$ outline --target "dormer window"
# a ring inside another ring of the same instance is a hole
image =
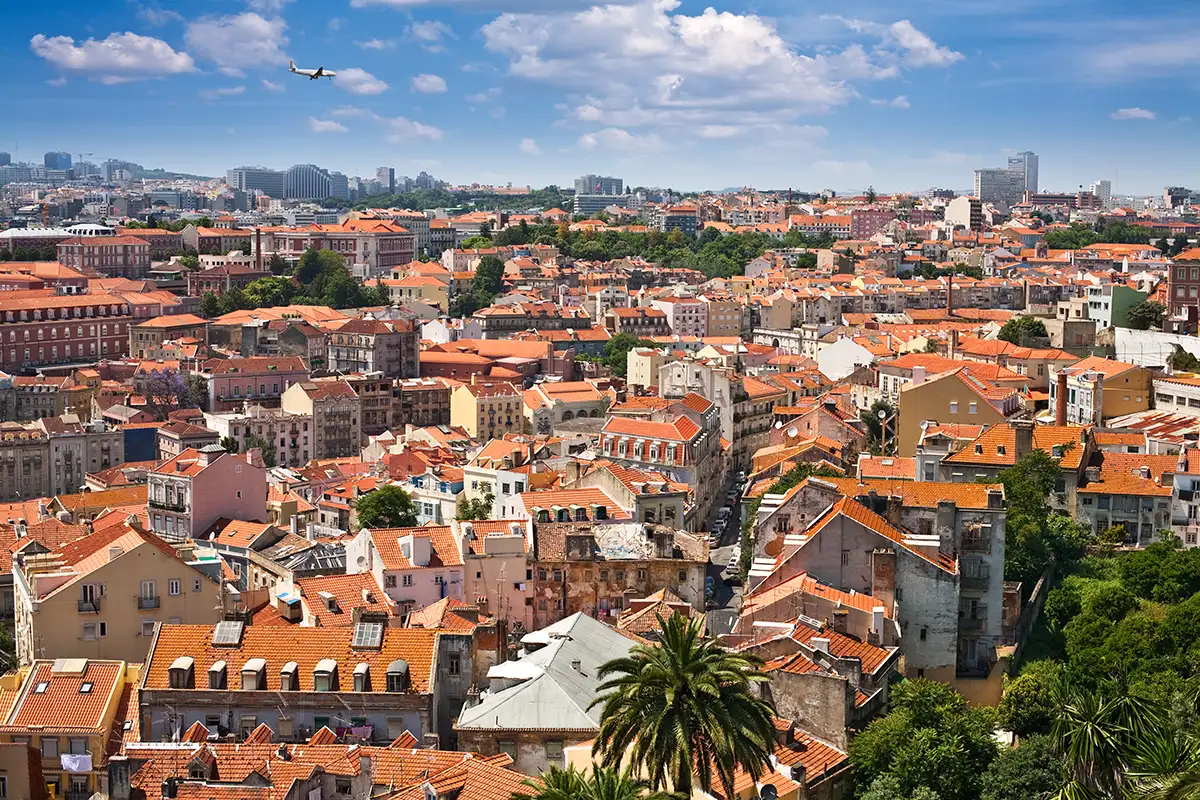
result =
[[[298,690],[298,667],[295,661],[290,661],[281,668],[280,677],[280,691],[294,691]]]
[[[174,661],[169,669],[169,684],[171,689],[183,689],[194,688],[194,662],[192,657],[186,656],[180,656]]]
[[[264,659],[260,658],[252,658],[245,663],[241,670],[241,681],[243,690],[258,690],[265,689],[265,670],[266,664]]]
[[[356,667],[353,674],[354,692],[367,692],[371,691],[370,680],[369,665],[365,662],[361,662]]]
[[[314,690],[318,692],[331,692],[336,690],[337,684],[337,662],[332,659],[323,659],[316,666],[314,670]]]
[[[226,662],[222,660],[215,663],[210,667],[208,672],[209,678],[209,689],[222,689],[226,688]]]

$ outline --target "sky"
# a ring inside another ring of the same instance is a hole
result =
[[[566,186],[584,172],[620,176],[629,184],[691,190],[733,187],[900,191],[971,187],[973,168],[1003,165],[1008,154],[1030,149],[1040,155],[1042,188],[1065,192],[1100,179],[1112,180],[1115,193],[1159,193],[1165,184],[1199,184],[1200,156],[1191,108],[1197,92],[1199,4],[1154,0],[1132,3],[1103,0],[847,0],[833,3],[798,0],[480,0],[103,0],[58,0],[48,4],[8,1],[0,18],[0,56],[8,69],[0,149],[36,162],[50,149],[210,175],[244,164],[281,168],[309,162],[353,175],[371,175],[383,164],[410,176],[424,170],[451,182]],[[337,70],[334,80],[309,81],[287,71],[289,58],[301,67]]]

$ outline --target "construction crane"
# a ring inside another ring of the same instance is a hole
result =
[[[85,157],[90,157],[96,155],[93,153],[79,153],[75,155],[77,159],[76,163],[76,167],[84,161]],[[81,175],[77,174],[76,178],[86,178],[88,175]]]

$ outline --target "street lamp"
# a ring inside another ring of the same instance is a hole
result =
[[[877,412],[877,416],[880,421],[881,427],[880,452],[881,455],[886,455],[886,439],[887,427],[889,415],[887,411],[883,409],[879,409]]]

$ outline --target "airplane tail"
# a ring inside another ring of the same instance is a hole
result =
[[[294,62],[295,61],[289,60],[289,68],[291,72],[296,72],[296,68]]]

